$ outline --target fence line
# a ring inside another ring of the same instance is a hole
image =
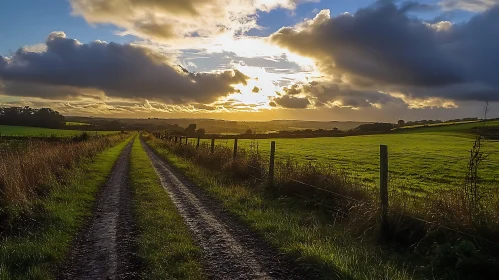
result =
[[[456,229],[434,222],[430,221],[407,214],[397,210],[388,208],[388,182],[389,178],[388,159],[388,148],[384,145],[380,145],[380,215],[380,219],[383,235],[387,237],[389,236],[389,226],[388,219],[389,213],[393,213],[431,225],[433,225],[474,239],[483,241],[496,246],[499,246],[497,242]],[[288,179],[291,181],[339,197],[343,198],[347,200],[361,204],[366,204],[373,203],[373,201],[362,200],[347,196],[336,192],[294,179]],[[272,141],[271,154],[270,152],[271,161],[269,165],[269,169],[268,176],[274,176],[273,163],[273,158],[275,155],[275,141]],[[313,202],[334,211],[347,215],[348,213],[317,202]],[[237,143],[237,139],[234,140],[233,159],[236,159],[238,146]],[[247,163],[247,166],[264,174],[265,170]],[[215,146],[215,138],[212,137],[210,150],[213,154]],[[265,182],[265,178],[259,178],[251,174],[247,175],[260,182]],[[319,176],[319,178],[332,182],[332,180],[323,176]],[[228,143],[228,139],[224,139],[226,144]],[[450,157],[454,158],[465,159],[460,157]],[[175,137],[175,143],[177,143],[177,137]],[[303,198],[308,199],[300,195],[296,195]],[[173,141],[172,137],[169,141]],[[198,139],[198,146],[199,144],[199,138]],[[272,185],[272,180],[270,184]]]
[[[325,192],[338,196],[339,196],[348,200],[363,204],[365,203],[369,203],[366,201],[364,201],[346,196],[333,191],[318,187],[314,185],[309,184],[298,180],[293,179],[289,179],[289,180],[300,184],[305,185],[312,188]]]
[[[249,164],[247,164],[247,166],[256,170],[260,172],[262,172],[264,171],[259,168],[254,166],[253,166]]]
[[[425,223],[434,225],[438,227],[464,235],[487,242],[493,245],[499,246],[499,243],[494,242],[485,238],[474,235],[449,227],[439,224],[438,223],[425,220],[396,210],[391,211],[395,213],[404,216],[408,218],[414,219]]]
[[[261,178],[259,178],[251,174],[248,174],[248,175],[258,181],[263,182],[261,183],[265,182],[265,180]]]
[[[314,201],[313,203],[316,205],[318,205],[325,208],[335,212],[340,213],[344,215],[348,215],[348,213],[339,209],[331,207],[328,205],[324,204],[320,202]],[[301,195],[296,195],[299,197],[303,198],[305,201],[309,199],[309,198],[306,197]]]

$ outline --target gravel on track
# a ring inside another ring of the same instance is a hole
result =
[[[136,227],[134,221],[132,205],[132,192],[128,180],[129,162],[133,140],[123,150],[114,166],[106,184],[99,190],[94,207],[93,215],[88,220],[85,226],[76,239],[66,264],[57,278],[61,279],[140,279],[138,258],[135,253],[136,239]]]
[[[270,246],[259,236],[249,229],[236,217],[227,211],[218,200],[212,198],[160,157],[141,139],[141,143],[150,158],[163,186],[168,193],[190,230],[197,244],[203,249],[203,261],[207,275],[211,279],[306,279],[301,269],[297,265],[285,260],[279,252]]]

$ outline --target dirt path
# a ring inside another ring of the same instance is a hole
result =
[[[177,172],[167,163],[156,155],[143,141],[142,144],[151,160],[164,188],[165,188],[181,214],[197,242],[203,250],[203,259],[208,276],[212,279],[304,279],[300,275],[295,266],[283,261],[278,252],[270,247],[260,238],[244,226],[232,215],[223,209],[222,204],[206,195],[202,190],[195,186],[186,178]]]
[[[58,278],[63,279],[138,279],[138,262],[134,252],[136,232],[132,210],[132,195],[128,180],[129,163],[132,141],[125,148],[119,157],[105,186],[100,189],[95,203],[93,215],[88,221],[82,232],[78,235],[64,271],[60,273]]]

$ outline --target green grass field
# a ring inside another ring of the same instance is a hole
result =
[[[480,121],[465,121],[461,122],[449,122],[430,124],[421,124],[408,126],[398,127],[391,130],[393,130],[415,129],[416,128],[434,127],[445,126],[450,126],[460,124],[475,124],[479,122]]]
[[[285,257],[297,262],[303,267],[309,269],[311,274],[310,279],[415,279],[413,273],[415,265],[411,267],[404,263],[406,259],[380,247],[370,243],[366,240],[353,238],[341,222],[332,221],[332,216],[301,206],[296,200],[289,198],[276,199],[266,193],[263,187],[253,182],[236,183],[226,178],[220,173],[212,171],[192,163],[157,145],[155,141],[148,142],[157,153],[178,168],[198,186],[204,189],[211,195],[220,200],[229,211],[237,216],[282,253]]]
[[[289,158],[302,163],[313,163],[332,166],[346,171],[367,183],[375,185],[379,179],[379,144],[388,145],[389,153],[389,166],[391,181],[391,187],[400,189],[417,194],[429,192],[434,189],[443,189],[459,186],[463,181],[471,147],[474,139],[472,134],[465,133],[478,124],[467,123],[455,125],[432,127],[427,127],[423,129],[411,130],[418,133],[397,133],[346,137],[294,139],[239,140],[239,147],[246,149],[256,149],[267,158],[269,153],[271,141],[276,141],[276,160],[282,160]],[[485,141],[484,150],[491,155],[483,164],[482,175],[492,184],[495,177],[499,177],[499,141]],[[216,140],[217,145],[226,145],[232,148],[234,140]],[[487,123],[489,125],[498,125],[499,121]],[[202,140],[207,143],[211,140]]]
[[[56,137],[70,137],[78,135],[84,131],[77,130],[73,130],[55,129],[32,127],[14,126],[10,126],[0,125],[0,136],[11,136],[34,137],[51,137],[52,135]],[[87,131],[88,133],[93,134],[97,133],[102,135],[118,133],[117,131]]]
[[[65,124],[68,126],[86,126],[90,125],[90,124],[82,122],[66,122]]]
[[[223,202],[227,209],[238,216],[287,256],[301,260],[318,270],[323,279],[456,279],[463,275],[473,275],[466,279],[492,279],[479,276],[491,270],[478,268],[470,256],[469,268],[458,256],[460,248],[475,248],[477,259],[490,259],[491,269],[495,269],[496,258],[495,251],[466,235],[458,236],[451,228],[476,234],[474,225],[464,225],[468,217],[460,200],[462,192],[430,194],[435,190],[458,188],[463,185],[470,151],[475,138],[470,131],[476,124],[464,123],[455,125],[421,128],[410,132],[345,137],[288,139],[239,140],[239,147],[246,149],[257,149],[263,157],[268,157],[271,141],[277,141],[276,159],[281,160],[288,158],[303,164],[312,163],[335,167],[351,174],[376,189],[379,181],[379,144],[388,145],[389,151],[390,189],[403,191],[414,195],[416,199],[412,200],[404,196],[390,195],[389,219],[396,246],[380,246],[377,193],[360,190],[370,196],[366,199],[350,195],[343,196],[342,190],[360,185],[354,180],[350,186],[340,175],[340,180],[323,181],[314,179],[325,176],[330,169],[325,167],[325,172],[312,168],[284,168],[277,172],[279,178],[274,186],[269,188],[266,182],[244,175],[252,173],[248,165],[258,161],[243,159],[231,161],[231,153],[217,149],[213,156],[206,150],[199,153],[169,145],[153,139],[149,142],[160,154],[181,170],[198,185]],[[493,179],[499,175],[499,141],[485,140],[483,149],[489,156],[479,171],[495,189],[484,199],[484,216],[491,233],[483,233],[487,240],[495,240],[497,224],[487,221],[495,221],[497,205],[495,195],[498,185]],[[288,184],[293,179],[316,185],[326,190],[332,189],[336,194],[319,193],[301,184]],[[216,140],[218,145],[224,145],[232,149],[234,140]],[[366,202],[357,207],[346,196]],[[342,211],[341,200],[349,207]],[[496,126],[499,122],[489,122],[488,126]],[[216,161],[204,160],[214,156]]]
[[[450,123],[432,124],[425,127],[424,125],[404,127],[400,129],[396,130],[396,132],[401,133],[406,133],[423,132],[421,133],[436,132],[459,133],[461,134],[469,132],[472,129],[484,125],[488,127],[492,126],[496,127],[499,126],[499,120],[495,120],[493,121],[489,121],[484,124],[480,122],[472,122]]]

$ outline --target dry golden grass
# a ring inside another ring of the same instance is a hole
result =
[[[34,199],[47,193],[50,189],[51,182],[61,179],[65,172],[83,159],[91,157],[95,155],[99,152],[123,140],[124,135],[113,135],[113,136],[93,138],[86,141],[59,141],[55,142],[33,141],[28,140],[22,147],[4,150],[0,154],[1,159],[0,164],[0,206],[5,214],[9,208],[17,208],[27,204]]]

